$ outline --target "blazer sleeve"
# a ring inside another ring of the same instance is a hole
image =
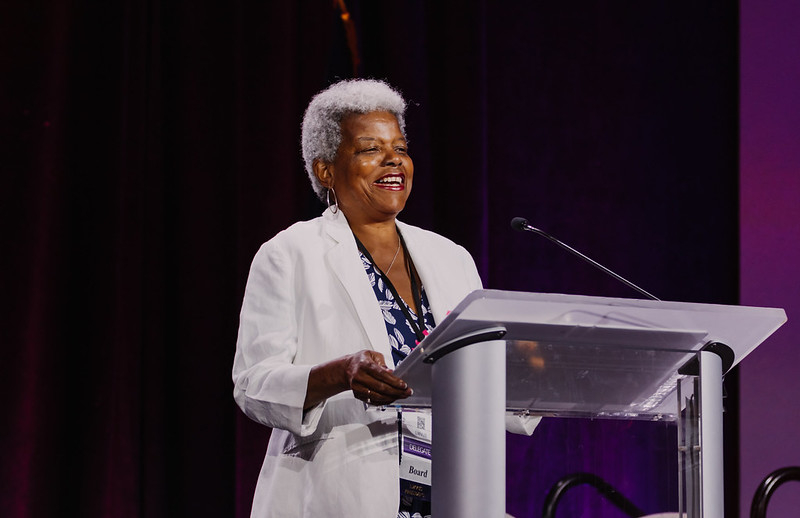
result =
[[[482,281],[476,266],[474,259],[468,251],[464,247],[459,247],[463,256],[462,260],[465,270],[465,275],[468,280],[469,289],[468,293],[475,290],[482,289],[483,287]]]
[[[256,421],[271,427],[284,429],[301,437],[314,433],[326,402],[304,412],[303,408],[311,365],[297,365],[293,364],[298,348],[298,327],[295,312],[294,265],[286,250],[273,240],[262,245],[253,260],[246,287],[240,317],[240,323],[233,367],[234,399],[245,414]]]

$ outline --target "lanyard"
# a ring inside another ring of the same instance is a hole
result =
[[[421,299],[421,291],[416,278],[416,271],[404,240],[400,231],[396,228],[404,254],[404,263],[410,279],[413,301],[417,309],[416,310],[418,322],[415,322],[410,313],[405,302],[400,296],[390,279],[380,268],[374,260],[369,252],[360,240],[353,234],[357,244],[358,248],[370,262],[389,288],[395,300],[402,311],[407,321],[414,332],[418,341],[422,341],[424,337],[422,330],[425,329]],[[402,463],[403,451],[402,409],[398,408],[397,413],[398,441],[398,463]]]
[[[406,269],[410,279],[413,301],[416,307],[417,317],[417,321],[412,317],[405,303],[388,277],[378,266],[367,249],[359,239],[354,235],[358,248],[368,259],[387,285],[415,334],[419,342],[424,338],[423,330],[425,329],[421,299],[421,292],[416,277],[416,272],[411,258],[401,233],[396,229],[403,249]]]

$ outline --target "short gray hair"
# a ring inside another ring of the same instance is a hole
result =
[[[321,200],[325,202],[326,191],[317,178],[313,170],[313,162],[318,159],[328,163],[334,160],[341,141],[341,122],[345,116],[356,113],[361,114],[377,111],[388,111],[396,117],[401,132],[405,135],[405,116],[406,103],[401,94],[384,81],[369,79],[352,79],[335,83],[319,93],[311,100],[303,118],[301,144],[305,168],[315,192]]]

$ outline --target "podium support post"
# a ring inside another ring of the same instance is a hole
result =
[[[506,398],[506,345],[504,341],[488,341],[455,350],[438,359],[432,366],[432,410],[434,415],[432,437],[432,514],[438,518],[460,518],[464,516],[476,516],[500,518],[505,516],[505,426],[504,421]]]
[[[702,351],[698,353],[700,370],[699,375],[700,388],[699,392],[700,414],[700,438],[702,501],[702,518],[724,518],[724,475],[723,450],[722,359],[716,354],[709,351]]]

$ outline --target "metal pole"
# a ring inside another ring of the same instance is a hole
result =
[[[489,518],[505,517],[505,437],[506,345],[504,341],[490,341],[475,344],[456,350],[437,360],[432,367],[432,409],[433,413],[432,462],[432,514],[438,518],[462,518],[466,516],[477,516]]]
[[[722,395],[722,360],[717,354],[707,351],[698,352],[700,368],[700,440],[702,499],[702,518],[723,518],[724,514],[723,418]]]

